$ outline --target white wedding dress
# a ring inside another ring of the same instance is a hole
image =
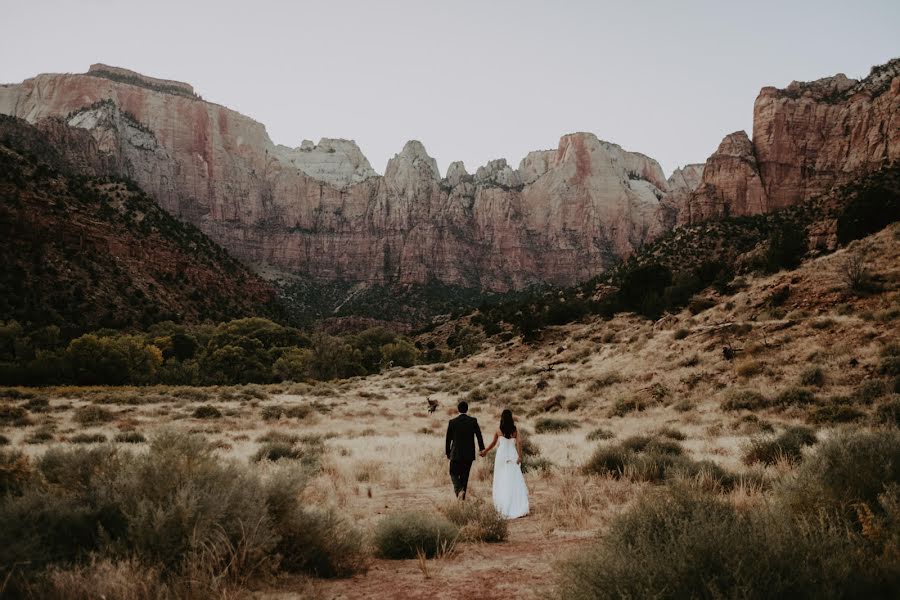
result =
[[[495,457],[493,485],[493,499],[494,505],[500,514],[507,519],[513,519],[528,515],[529,509],[528,490],[520,466],[517,461],[516,439],[500,437]]]

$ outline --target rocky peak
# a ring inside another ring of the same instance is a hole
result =
[[[533,182],[546,173],[549,169],[556,156],[557,150],[540,150],[530,152],[521,160],[518,169],[519,177],[523,184],[527,185]]]
[[[674,193],[677,191],[685,191],[692,192],[699,186],[702,176],[705,164],[703,163],[697,163],[695,164],[690,164],[675,169],[667,181],[670,193]]]
[[[303,140],[300,147],[291,149],[283,146],[278,147],[282,159],[312,178],[340,187],[344,187],[361,182],[377,174],[354,140],[322,138],[317,145],[308,140]]]
[[[452,187],[456,187],[471,178],[462,161],[455,161],[449,164],[446,177],[448,184]]]
[[[711,158],[738,158],[754,165],[756,162],[754,152],[753,145],[745,131],[742,130],[726,135],[720,143],[716,151]]]
[[[510,188],[521,186],[521,181],[518,173],[510,167],[504,158],[489,161],[487,164],[478,168],[475,175],[475,182],[480,185],[487,186],[493,186],[493,185]]]
[[[389,160],[385,173],[386,178],[402,173],[413,171],[430,179],[439,180],[440,176],[436,161],[435,159],[429,156],[423,144],[417,140],[409,140],[404,146],[401,152]]]

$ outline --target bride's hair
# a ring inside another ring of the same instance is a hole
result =
[[[500,430],[505,438],[510,438],[513,433],[517,431],[513,418],[512,412],[508,409],[504,409],[501,414],[500,421]]]

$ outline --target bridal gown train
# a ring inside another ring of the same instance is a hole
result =
[[[520,466],[517,461],[516,439],[500,437],[499,444],[495,457],[493,488],[493,501],[496,508],[505,519],[513,519],[527,515],[529,511],[528,490]]]

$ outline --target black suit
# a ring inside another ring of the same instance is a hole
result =
[[[475,459],[475,438],[477,438],[479,449],[484,450],[484,444],[481,431],[476,419],[465,414],[461,414],[455,418],[449,421],[446,437],[446,454],[450,462],[450,476],[457,496],[461,494],[465,497],[471,464]]]

